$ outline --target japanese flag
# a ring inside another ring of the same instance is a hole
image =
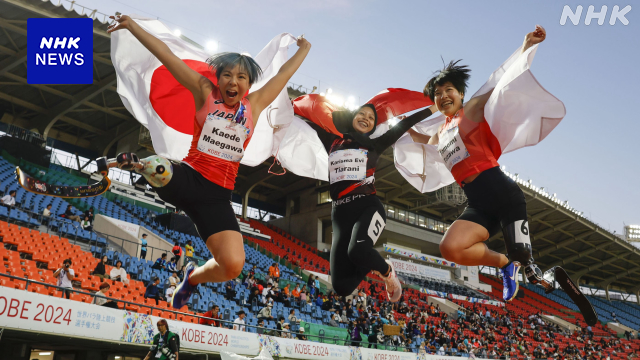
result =
[[[112,33],[111,50],[111,58],[117,74],[117,90],[126,108],[141,124],[149,129],[155,152],[159,155],[179,162],[187,155],[193,136],[194,128],[195,104],[192,94],[178,82],[151,52],[144,47],[129,31],[117,31]],[[259,120],[241,163],[252,166],[258,165],[278,152],[279,142],[285,134],[277,135],[277,129],[286,129],[293,120],[293,109],[285,87],[271,105],[260,115]],[[209,55],[202,50],[175,35],[159,20],[130,15],[132,19],[147,32],[164,42],[176,56],[182,59],[188,66],[217,84],[216,78],[205,62]],[[288,58],[287,50],[290,45],[296,43],[296,39],[292,34],[284,33],[277,36],[254,58],[263,70],[263,76],[251,87],[250,92],[260,89],[267,81],[273,77]]]

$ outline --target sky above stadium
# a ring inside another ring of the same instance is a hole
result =
[[[442,67],[442,60],[461,59],[473,69],[468,93],[473,94],[500,64],[521,45],[525,35],[540,23],[547,31],[547,40],[540,46],[531,69],[542,85],[566,104],[567,115],[557,128],[540,144],[504,155],[499,161],[511,172],[553,193],[602,227],[621,234],[624,224],[640,224],[640,119],[637,110],[640,92],[640,5],[631,1],[578,2],[500,1],[466,1],[310,0],[228,1],[194,0],[171,1],[165,0],[78,0],[80,4],[107,14],[117,11],[159,18],[169,27],[203,45],[212,40],[218,42],[220,51],[246,51],[255,56],[276,34],[284,32],[305,36],[312,44],[312,50],[292,82],[310,89],[315,85],[323,92],[329,88],[346,98],[353,95],[360,105],[385,87],[399,87],[421,91],[433,72]],[[565,4],[575,11],[578,4],[584,7],[579,25],[575,25],[569,20],[562,26],[560,20]],[[634,7],[625,16],[629,24],[608,24],[614,5]],[[584,25],[589,5],[594,5],[597,12],[606,4],[608,13],[601,26],[595,18],[590,25]]]

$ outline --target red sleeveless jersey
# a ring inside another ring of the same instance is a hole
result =
[[[468,119],[464,114],[464,110],[460,109],[453,117],[447,117],[445,123],[439,131],[439,137],[438,150],[444,161],[457,183],[461,185],[461,182],[468,177],[499,165],[497,161],[501,154],[501,148],[499,142],[492,133],[486,120],[476,123]]]
[[[233,190],[240,162],[244,154],[244,150],[248,144],[253,133],[254,125],[251,113],[251,104],[245,97],[234,107],[230,107],[225,104],[217,87],[214,87],[213,91],[209,94],[204,105],[196,113],[194,121],[194,135],[188,154],[182,161],[212,182],[225,188]]]

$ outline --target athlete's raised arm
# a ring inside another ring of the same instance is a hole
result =
[[[213,87],[213,83],[208,79],[192,69],[181,59],[174,54],[166,44],[143,29],[132,19],[126,15],[120,16],[109,16],[117,22],[109,26],[108,33],[123,29],[127,29],[165,66],[178,82],[190,91],[194,97],[196,109],[200,109],[206,100],[206,97]]]
[[[280,69],[276,75],[271,79],[260,89],[248,95],[247,98],[250,101],[253,114],[253,118],[257,122],[259,116],[264,109],[275,100],[278,95],[282,90],[293,75],[298,69],[306,57],[312,45],[305,38],[300,37],[297,42],[299,49]]]
[[[427,144],[432,145],[438,145],[439,140],[438,133],[438,132],[431,136],[422,134],[413,129],[409,129],[407,132],[409,133],[412,138],[413,141],[417,143]]]
[[[475,97],[465,104],[464,109],[465,115],[471,120],[478,123],[484,121],[484,109],[485,105],[492,93],[493,89],[482,95]],[[523,53],[532,46],[545,40],[546,36],[546,30],[541,26],[537,24],[535,30],[525,35],[525,39],[524,39],[521,52]]]

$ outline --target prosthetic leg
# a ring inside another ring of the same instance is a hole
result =
[[[532,251],[527,220],[518,220],[508,225],[503,228],[503,234],[508,256],[510,260],[519,262],[524,268],[525,275],[530,283],[540,285],[545,288],[545,292],[548,293],[554,290],[553,284],[543,278],[543,273],[534,262],[532,255]]]
[[[167,185],[171,179],[173,174],[172,164],[168,159],[155,155],[150,156],[140,160],[135,153],[119,153],[115,159],[108,159],[105,157],[97,159],[98,167],[99,172],[104,176],[108,173],[108,169],[112,167],[117,167],[123,170],[129,171],[133,171],[145,177],[151,186],[156,187],[162,187]]]

